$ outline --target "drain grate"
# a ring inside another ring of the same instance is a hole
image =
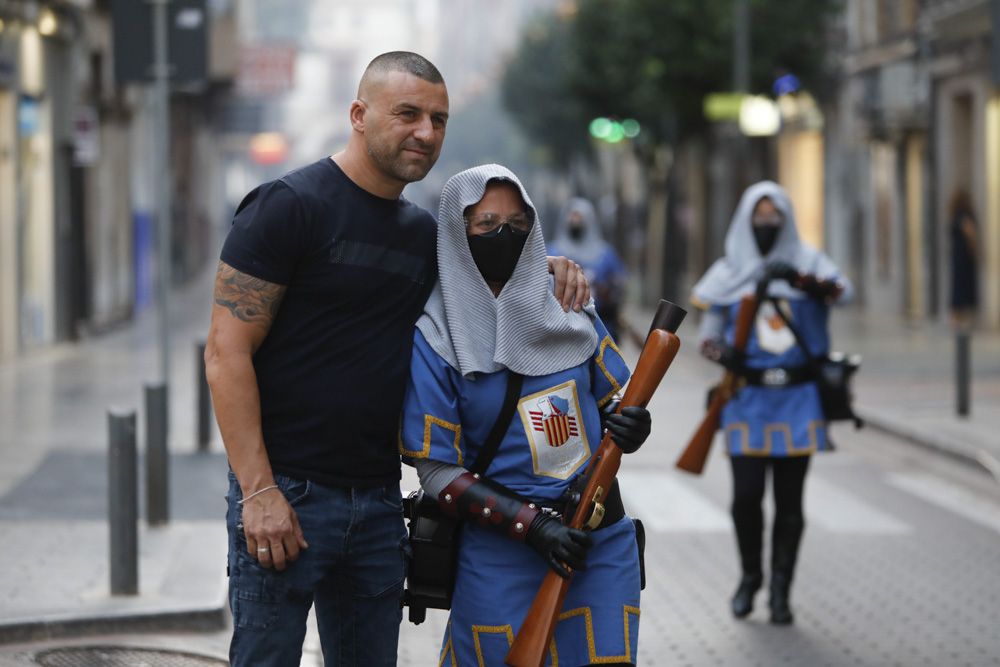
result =
[[[52,649],[40,652],[34,656],[35,662],[43,667],[216,667],[228,665],[226,661],[199,655],[167,650],[114,646],[79,646]]]

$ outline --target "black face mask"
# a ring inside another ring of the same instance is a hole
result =
[[[468,242],[472,256],[481,273],[486,280],[496,282],[506,282],[511,276],[526,242],[527,234],[517,234],[511,231],[508,225],[503,225],[497,234],[489,236],[468,236]]]
[[[760,252],[761,256],[766,256],[771,250],[775,244],[782,227],[771,225],[753,226],[753,232],[756,243]]]
[[[585,229],[581,226],[576,225],[568,227],[568,234],[572,240],[577,241],[581,240],[585,233]]]

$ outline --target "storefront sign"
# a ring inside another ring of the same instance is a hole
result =
[[[33,98],[22,95],[19,100],[18,111],[18,122],[19,134],[26,137],[35,135],[39,131],[40,121],[40,111],[38,101]]]

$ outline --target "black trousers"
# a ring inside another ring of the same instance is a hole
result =
[[[770,468],[775,504],[775,514],[772,532],[772,574],[779,573],[791,578],[794,568],[799,544],[805,525],[802,503],[804,484],[811,456],[776,457],[732,456],[733,492],[732,512],[743,573],[753,575],[762,573],[762,546],[764,522],[762,504],[766,488],[767,473]]]

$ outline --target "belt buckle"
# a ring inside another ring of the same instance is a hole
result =
[[[787,371],[782,368],[770,368],[764,370],[761,377],[761,383],[766,386],[773,387],[784,386],[788,384],[789,376]]]

